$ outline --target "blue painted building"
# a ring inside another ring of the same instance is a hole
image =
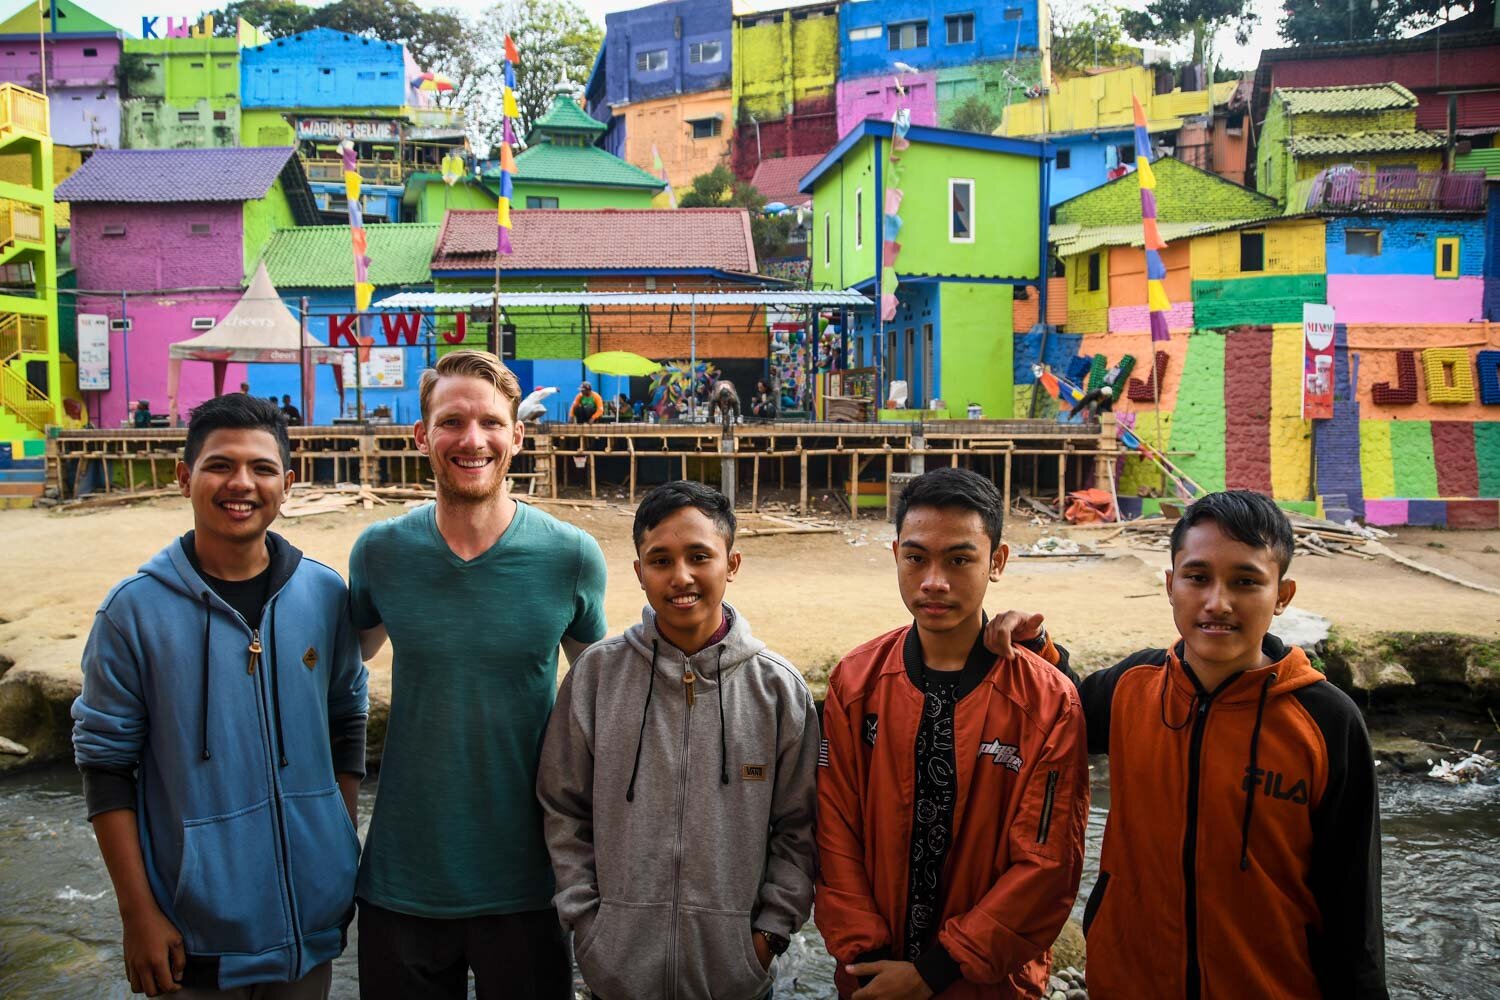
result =
[[[418,103],[409,81],[417,72],[402,45],[324,28],[318,28],[241,51],[241,99],[243,108],[395,108]]]
[[[1124,165],[1133,168],[1135,152],[1133,130],[1125,130],[1050,136],[1047,142],[1057,150],[1057,158],[1049,163],[1050,207],[1100,186],[1110,180],[1110,172]]]
[[[1485,256],[1483,268],[1484,282],[1483,301],[1485,318],[1490,321],[1500,321],[1500,177],[1496,177],[1487,184],[1488,194],[1488,205],[1485,223]]]
[[[922,71],[1016,58],[1019,53],[1040,48],[1041,9],[1038,0],[995,0],[981,4],[968,0],[862,0],[843,3],[840,10],[840,57],[839,76],[841,80],[890,73],[898,60]]]
[[[663,3],[606,15],[606,35],[601,56],[587,90],[590,114],[608,124],[610,106],[675,95],[730,87],[732,76],[732,0],[669,0]]]

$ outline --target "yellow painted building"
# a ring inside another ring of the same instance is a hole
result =
[[[1215,106],[1226,105],[1238,84],[1234,81],[1215,84],[1206,91],[1173,91],[1166,94],[1155,94],[1155,72],[1145,67],[1128,67],[1101,73],[1058,81],[1049,94],[1007,107],[998,134],[1014,137],[1104,129],[1130,128],[1134,125],[1132,95],[1140,100],[1147,114],[1149,130],[1153,132],[1181,128],[1183,117],[1211,114]]]
[[[787,2],[779,9],[753,9],[760,5],[743,2],[736,4],[733,31],[733,100],[736,121],[752,117],[763,122],[783,118],[805,101],[833,101],[839,60],[839,30],[836,4]]]

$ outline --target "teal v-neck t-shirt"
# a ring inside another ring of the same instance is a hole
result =
[[[384,908],[412,915],[443,918],[520,912],[548,908],[555,890],[535,788],[540,747],[556,688],[559,642],[564,636],[588,644],[605,637],[605,564],[599,545],[588,533],[519,502],[514,520],[492,548],[467,563],[454,554],[438,530],[434,504],[366,528],[350,555],[350,591],[355,624],[362,629],[385,624],[393,650],[391,706],[376,800],[358,876],[357,896]]]

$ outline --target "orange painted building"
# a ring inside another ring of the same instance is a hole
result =
[[[732,91],[728,88],[683,94],[612,106],[614,114],[625,119],[623,160],[655,174],[653,149],[660,155],[668,181],[679,193],[689,187],[694,177],[711,170],[721,163],[728,164],[732,135]]]

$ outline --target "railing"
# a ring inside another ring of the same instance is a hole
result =
[[[357,164],[358,171],[363,181],[376,184],[398,185],[402,184],[402,169],[399,163],[375,162],[364,161]],[[309,181],[322,182],[343,182],[343,169],[342,162],[337,160],[306,160],[305,164]]]
[[[1427,172],[1408,169],[1363,169],[1347,164],[1324,169],[1315,177],[1307,204],[1309,210],[1321,208],[1354,209],[1372,211],[1478,211],[1484,208],[1485,178],[1484,172]]]
[[[50,135],[50,123],[47,99],[40,94],[14,84],[7,83],[0,86],[0,129],[19,128],[43,136]]]
[[[7,246],[19,241],[42,244],[43,221],[40,208],[14,203],[0,203],[0,247]]]
[[[39,317],[23,316],[13,313],[0,316],[0,366],[23,353],[46,354],[49,350],[49,341],[47,321]]]
[[[0,364],[0,405],[38,432],[44,432],[48,424],[53,421],[53,407],[50,398],[8,366]]]

